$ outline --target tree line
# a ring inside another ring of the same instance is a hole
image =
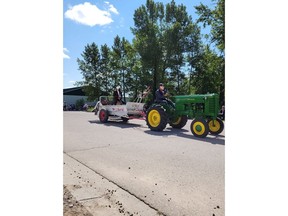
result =
[[[120,85],[124,94],[133,97],[142,92],[149,86],[155,92],[160,82],[164,82],[171,95],[219,93],[221,104],[225,103],[225,24],[225,5],[224,0],[211,0],[216,6],[212,9],[205,5],[201,4],[195,7],[197,13],[200,17],[194,21],[191,16],[187,13],[186,6],[182,4],[178,5],[173,0],[165,5],[161,2],[156,2],[153,0],[147,0],[145,4],[136,9],[134,13],[134,26],[130,28],[134,36],[132,43],[123,37],[115,36],[113,45],[110,47],[106,44],[102,45],[98,45],[94,42],[85,46],[80,58],[77,59],[80,71],[83,76],[83,80],[76,83],[79,86],[84,86],[84,90],[88,97],[88,100],[97,100],[100,95],[111,95],[115,86]],[[209,34],[201,35],[201,26],[205,27],[209,26],[210,30]]]

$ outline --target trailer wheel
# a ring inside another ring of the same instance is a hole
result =
[[[149,128],[153,131],[163,131],[165,128],[167,124],[167,116],[163,108],[158,106],[156,107],[152,107],[147,110],[147,116],[146,121]]]
[[[109,118],[108,113],[108,111],[104,109],[101,109],[99,113],[99,119],[102,123],[106,123],[108,120],[108,116]]]
[[[196,118],[198,119],[194,119],[191,123],[190,127],[191,131],[192,132],[194,136],[202,138],[206,137],[208,135],[209,129],[207,122],[204,119],[200,118]]]
[[[96,116],[98,112],[98,108],[97,107],[94,111],[94,113]]]
[[[127,123],[129,119],[130,118],[122,117],[121,118],[124,123]]]
[[[170,127],[171,126],[174,128],[180,129],[184,127],[186,125],[188,118],[186,115],[185,115],[178,117],[176,120],[176,121],[170,123]]]
[[[224,125],[223,121],[219,118],[218,118],[214,120],[213,119],[209,120],[208,119],[209,132],[214,135],[218,135],[219,134],[223,131],[224,127]]]

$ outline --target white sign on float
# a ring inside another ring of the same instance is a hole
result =
[[[126,105],[108,105],[104,107],[106,108],[106,109],[109,113],[109,115],[123,116],[127,116],[127,110]]]

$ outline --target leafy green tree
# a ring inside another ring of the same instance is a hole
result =
[[[194,7],[199,15],[199,17],[198,22],[204,23],[202,24],[205,28],[207,25],[211,26],[211,31],[210,35],[211,41],[213,44],[215,42],[218,49],[224,54],[225,46],[225,0],[217,0],[216,5],[215,9],[210,9],[207,5],[203,5],[202,3],[198,6]],[[211,0],[215,3],[216,0]]]
[[[168,81],[169,79],[169,83],[175,83],[176,87],[172,90],[177,94],[183,94],[183,88],[180,87],[184,84],[185,74],[181,68],[185,65],[185,58],[189,41],[188,38],[191,33],[190,25],[192,25],[192,18],[188,16],[185,5],[176,5],[175,1],[173,0],[166,5],[166,13],[165,15],[166,27],[164,35],[166,54],[167,52],[166,59],[167,65],[170,71]]]
[[[126,77],[125,75],[126,85],[127,91],[129,92],[131,97],[135,98],[140,91],[143,91],[144,86],[141,67],[140,57],[136,50],[135,49],[134,44],[126,43],[125,42],[124,50],[125,48],[126,58],[126,62],[125,60],[126,68]]]
[[[117,35],[114,39],[114,43],[112,47],[112,65],[114,73],[114,75],[115,83],[114,81],[115,87],[120,81],[122,84],[122,88],[124,100],[126,100],[126,92],[130,90],[128,85],[127,87],[126,80],[129,75],[130,66],[133,57],[132,57],[131,53],[132,47],[128,40],[123,37],[122,39]]]
[[[102,90],[105,94],[110,94],[112,91],[113,86],[111,85],[112,81],[112,77],[111,75],[112,71],[110,63],[111,61],[110,54],[111,56],[111,51],[107,44],[103,44],[105,45],[101,45],[101,68],[100,66],[102,77],[102,81],[103,79],[101,86],[100,86]]]
[[[121,68],[122,70],[121,63],[121,40],[119,36],[117,35],[114,39],[114,43],[111,50],[111,61],[112,77],[112,81],[114,89],[118,84],[119,86],[121,75]]]
[[[211,1],[216,2],[216,5],[214,9],[209,8],[208,6],[202,4],[202,3],[198,6],[195,7],[199,16],[198,23],[202,23],[204,27],[209,26],[211,27],[211,31],[209,35],[209,36],[211,43],[215,43],[216,46],[220,52],[218,53],[219,57],[217,61],[218,65],[217,66],[218,75],[219,79],[215,80],[219,86],[217,93],[221,94],[220,95],[220,100],[221,104],[225,104],[225,0],[213,0]]]
[[[145,5],[141,5],[134,13],[134,27],[130,29],[134,35],[133,43],[131,43],[124,38],[121,38],[117,35],[111,48],[104,44],[100,48],[94,43],[86,45],[82,54],[82,59],[77,59],[80,70],[84,80],[76,84],[84,86],[84,90],[89,100],[94,100],[102,94],[110,94],[113,88],[118,85],[122,86],[124,101],[127,93],[135,98],[141,92],[149,86],[152,87],[153,96],[158,86],[159,82],[165,82],[170,93],[175,94],[208,93],[207,92],[220,94],[220,99],[223,104],[224,100],[225,78],[225,43],[224,30],[225,16],[224,0],[218,0],[214,9],[212,9],[202,4],[195,7],[200,18],[194,23],[191,16],[188,15],[186,8],[183,4],[177,5],[174,0],[165,5],[161,2],[154,2],[154,0],[147,0]],[[209,25],[211,29],[209,36],[211,44],[207,45],[203,44],[199,23],[202,23],[204,27]],[[216,51],[211,49],[211,47],[218,49]]]
[[[100,89],[102,79],[101,76],[102,76],[101,71],[101,58],[98,46],[93,42],[92,44],[88,44],[84,47],[84,51],[81,55],[83,59],[76,58],[81,72],[83,76],[84,81],[80,81],[76,83],[76,85],[81,86],[83,86],[84,93],[88,96],[88,100],[92,101],[99,97],[101,93],[101,87]]]
[[[187,94],[195,93],[195,87],[192,86],[192,76],[196,69],[196,65],[201,59],[203,55],[203,45],[201,35],[201,31],[199,26],[194,23],[193,24],[189,26],[191,34],[188,37],[187,54],[186,58],[189,66],[190,68],[189,72],[189,76],[187,88]]]
[[[163,3],[156,3],[152,0],[147,0],[146,5],[142,5],[142,6],[135,10],[134,17],[134,28],[131,28],[132,32],[135,36],[135,47],[139,54],[141,58],[142,65],[148,73],[151,73],[152,77],[152,82],[153,92],[155,92],[157,83],[164,79],[163,72],[163,57],[163,33],[159,27],[163,25],[164,19],[164,8]]]
[[[143,5],[137,9],[134,14],[134,28],[132,28],[132,32],[135,36],[135,47],[141,58],[142,65],[146,70],[146,74],[151,74],[152,78],[153,91],[155,92],[159,82],[167,82],[169,86],[171,86],[176,93],[180,93],[187,92],[187,90],[180,90],[186,78],[184,72],[185,63],[189,50],[189,35],[192,34],[192,19],[187,13],[186,8],[183,4],[177,5],[174,0],[164,6],[164,3],[156,3],[152,0],[147,0],[145,5]]]
[[[223,72],[222,68],[223,58],[219,57],[216,53],[211,50],[208,45],[204,48],[204,51],[202,55],[198,60],[194,66],[195,67],[195,71],[192,75],[192,84],[195,88],[195,93],[197,94],[216,93],[220,94],[221,89],[221,85],[223,77]]]

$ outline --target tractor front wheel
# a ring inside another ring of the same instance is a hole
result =
[[[214,120],[212,119],[207,121],[209,128],[209,132],[214,135],[218,135],[219,134],[223,131],[224,127],[224,125],[223,121],[219,118],[218,118]]]
[[[181,116],[176,119],[176,121],[170,123],[170,127],[171,126],[174,128],[180,129],[184,127],[186,125],[188,118],[188,117],[184,115],[182,116]]]
[[[108,111],[104,109],[101,109],[99,113],[99,118],[100,122],[105,123],[108,121],[108,116],[109,118],[108,113]]]
[[[149,128],[153,131],[163,131],[165,128],[167,124],[167,116],[163,108],[161,107],[152,107],[147,110],[147,116],[146,121]]]
[[[194,119],[191,123],[190,127],[191,131],[192,132],[194,136],[202,138],[206,137],[208,135],[209,129],[207,122],[203,119],[201,118],[197,118],[199,119]]]

